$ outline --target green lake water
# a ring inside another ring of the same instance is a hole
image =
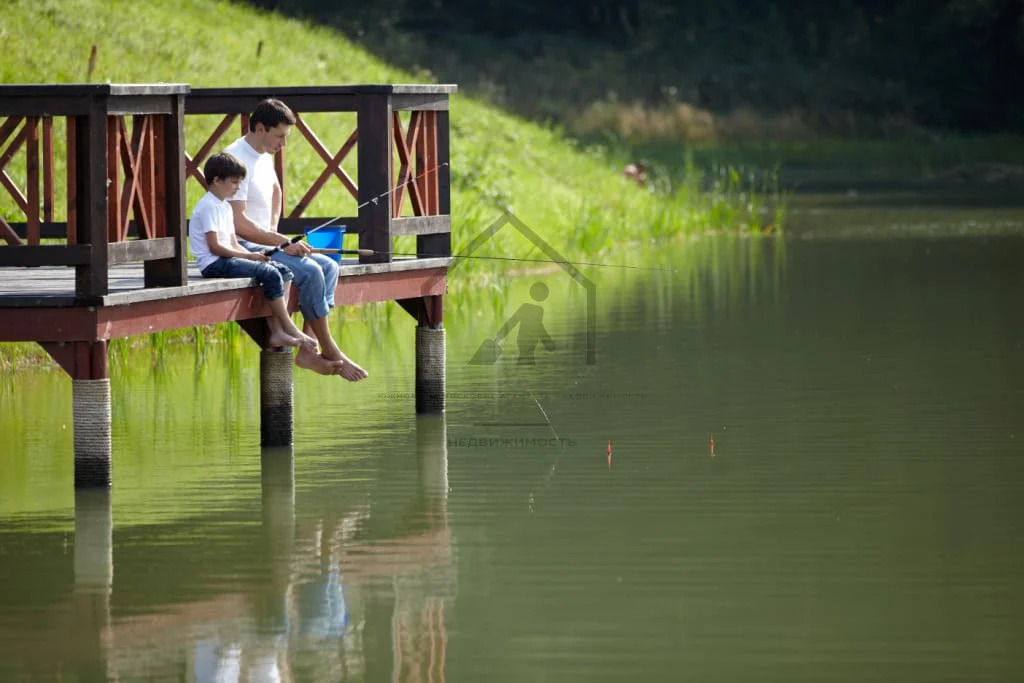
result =
[[[360,386],[297,372],[295,446],[261,451],[258,444],[258,353],[248,341],[154,351],[143,345],[112,365],[114,485],[111,491],[73,491],[70,381],[56,370],[19,371],[0,385],[0,680],[367,681],[1012,681],[1024,677],[1024,582],[1024,318],[1024,211],[1018,202],[982,203],[912,195],[869,196],[853,192],[797,198],[786,239],[708,238],[644,247],[628,263],[661,270],[582,269],[595,294],[559,271],[494,279],[470,293],[454,278],[447,301],[448,410],[444,418],[413,415],[413,321],[379,307],[342,327],[343,346],[372,372]],[[534,365],[523,365],[513,333],[494,362],[490,340],[523,304],[539,306],[552,348],[537,344]],[[536,282],[547,285],[547,300],[530,297]]]

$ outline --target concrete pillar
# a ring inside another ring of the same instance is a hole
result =
[[[293,359],[290,350],[262,349],[260,360],[260,426],[262,446],[289,446],[293,439],[293,386],[292,377]]]
[[[446,373],[445,330],[439,327],[435,328],[422,324],[416,327],[415,407],[418,414],[443,413],[446,406]]]
[[[74,488],[109,487],[111,483],[111,403],[109,378],[97,379],[72,379],[72,388],[74,443]]]

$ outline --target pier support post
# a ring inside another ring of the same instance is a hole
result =
[[[415,348],[415,409],[417,414],[431,414],[444,413],[446,406],[446,366],[445,333],[443,326],[443,295],[429,295],[420,297],[396,300],[417,322]]]
[[[293,381],[292,376],[293,358],[290,350],[262,349],[260,360],[260,426],[262,446],[289,446],[293,439]]]
[[[74,467],[74,488],[110,487],[111,481],[111,399],[107,357],[107,340],[94,341],[56,342],[39,342],[45,351],[65,370],[72,380]]]
[[[441,326],[436,327],[420,324],[416,329],[415,353],[416,357],[415,376],[415,409],[418,414],[443,413],[446,406],[446,373],[445,330]]]
[[[72,379],[72,388],[74,444],[74,488],[107,487],[111,485],[111,403],[109,378],[97,379]]]

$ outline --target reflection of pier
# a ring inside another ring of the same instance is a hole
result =
[[[290,449],[269,449],[262,454],[262,524],[239,524],[227,548],[204,547],[197,557],[178,548],[164,549],[161,529],[116,533],[108,490],[82,491],[76,496],[73,587],[48,586],[50,609],[32,605],[33,623],[18,634],[0,625],[0,662],[20,661],[33,676],[60,674],[100,680],[169,675],[176,680],[189,670],[188,680],[342,680],[351,676],[402,681],[444,681],[447,651],[446,611],[450,611],[456,582],[453,543],[447,519],[446,431],[443,417],[423,417],[416,422],[417,488],[398,507],[399,530],[385,531],[374,523],[379,513],[394,518],[395,509],[378,510],[369,502],[337,505],[337,491],[310,492],[308,497],[329,505],[312,516],[297,517],[293,459]],[[212,577],[233,572],[232,548],[257,547],[251,569],[230,583],[227,590],[211,590]],[[18,558],[7,558],[8,591],[40,584],[30,569],[18,571]],[[222,524],[216,517],[187,521],[199,538],[214,538],[201,527]]]
[[[30,544],[0,528],[0,547],[4,548],[0,562],[0,578],[5,590],[0,596],[0,680],[58,680],[69,671],[76,671],[78,680],[109,680],[107,662],[111,631],[111,600],[113,580],[112,523],[109,490],[76,491],[75,500],[74,546],[70,553],[63,533],[57,532],[46,534],[43,543],[34,538]],[[46,581],[57,575],[62,581]]]

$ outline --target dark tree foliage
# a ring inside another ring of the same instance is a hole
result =
[[[589,41],[622,51],[623,59],[640,67],[664,71],[677,68],[697,83],[696,92],[703,105],[718,109],[744,104],[780,109],[793,106],[843,108],[870,115],[905,114],[925,123],[968,129],[1024,129],[1024,0],[706,0],[398,0],[377,0],[371,3],[342,0],[253,0],[253,4],[328,22],[356,35],[377,30],[399,30],[440,39],[446,34],[467,34],[503,39],[525,34],[542,34]]]

